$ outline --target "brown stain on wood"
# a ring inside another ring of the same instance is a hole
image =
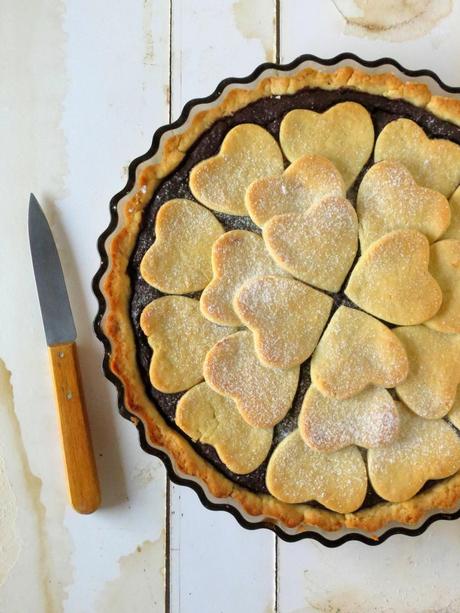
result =
[[[119,574],[116,578],[106,583],[96,601],[95,613],[124,613],[128,611],[140,611],[145,609],[147,603],[149,603],[149,611],[156,613],[165,611],[164,598],[164,579],[165,533],[164,529],[156,541],[147,540],[137,546],[132,552],[118,560]]]
[[[345,33],[357,36],[387,40],[393,42],[398,42],[415,39],[423,36],[430,32],[439,22],[450,14],[452,10],[452,0],[390,0],[386,3],[379,0],[354,0],[353,4],[356,10],[352,12],[350,8],[350,3],[339,0],[333,0],[335,5],[347,24]]]
[[[237,0],[232,6],[235,23],[242,36],[247,39],[254,39],[259,40],[264,50],[266,61],[275,61],[275,35],[276,25],[275,20],[276,18],[274,9],[271,24],[271,31],[266,24],[267,14],[266,10],[267,0]]]
[[[11,376],[3,361],[0,358],[0,397],[10,423],[10,429],[13,435],[19,463],[22,469],[23,476],[34,512],[36,523],[36,533],[39,562],[40,583],[42,587],[43,597],[47,612],[51,613],[62,609],[57,603],[63,599],[56,593],[52,594],[50,581],[51,569],[48,547],[46,524],[46,510],[41,500],[42,482],[31,470],[26,450],[23,441],[19,421],[15,411],[13,389],[11,383]]]

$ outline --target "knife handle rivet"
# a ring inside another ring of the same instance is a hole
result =
[[[58,357],[62,359],[63,357],[64,359],[65,353],[62,351],[61,351],[58,353]]]
[[[71,400],[73,397],[73,395],[71,391],[68,391],[66,394],[66,396],[67,400]]]

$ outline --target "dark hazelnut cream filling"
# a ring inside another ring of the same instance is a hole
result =
[[[366,107],[372,117],[376,137],[388,122],[403,117],[411,119],[421,126],[430,138],[444,138],[460,144],[460,128],[448,122],[437,118],[432,114],[407,102],[345,89],[330,91],[306,88],[292,95],[275,96],[263,98],[249,105],[230,116],[219,119],[206,131],[188,151],[184,160],[160,185],[144,212],[142,228],[132,254],[128,270],[131,280],[131,298],[130,311],[137,347],[137,360],[147,393],[172,427],[177,428],[174,420],[177,401],[183,394],[164,394],[153,387],[149,378],[149,367],[152,351],[139,325],[140,316],[145,306],[163,294],[145,282],[139,272],[140,263],[144,255],[155,239],[155,217],[162,204],[173,198],[187,198],[195,201],[189,188],[189,173],[197,163],[218,153],[221,144],[228,131],[240,123],[254,123],[266,128],[278,141],[280,123],[286,113],[293,109],[308,109],[321,112],[340,102],[349,101],[357,102]],[[292,407],[286,416],[275,428],[273,444],[266,461],[256,470],[246,475],[237,475],[228,469],[219,459],[213,447],[204,444],[191,442],[196,451],[233,481],[256,493],[268,493],[265,484],[265,476],[268,459],[276,446],[286,435],[297,427],[297,421],[304,395],[310,384],[310,364],[308,359],[301,367],[299,384]],[[260,229],[252,223],[249,217],[233,216],[212,211],[227,230],[246,229],[260,234]],[[346,196],[355,205],[358,186],[365,172],[372,162],[372,157]],[[369,483],[367,496],[361,508],[373,506],[382,500],[373,490]],[[334,310],[341,304],[354,307],[341,290],[334,295]],[[200,292],[190,295],[199,299]],[[424,489],[431,486],[434,482],[429,482]],[[315,506],[322,507],[317,503],[309,503]]]

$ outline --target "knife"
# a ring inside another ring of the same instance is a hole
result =
[[[76,346],[76,331],[59,256],[48,222],[35,196],[30,194],[28,224],[30,246],[38,294],[49,353],[54,385],[67,478],[70,503],[77,512],[85,514],[91,513],[97,509],[100,503],[100,492],[81,383]]]

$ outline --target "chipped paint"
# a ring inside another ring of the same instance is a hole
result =
[[[398,42],[415,39],[423,36],[430,32],[440,21],[449,15],[452,10],[452,0],[391,0],[384,2],[380,0],[333,0],[336,7],[345,19],[346,24],[345,33],[356,36],[386,40],[392,42]]]
[[[154,541],[146,540],[131,553],[119,559],[119,575],[114,579],[106,584],[96,601],[95,613],[125,613],[129,611],[143,611],[147,609],[153,613],[164,611],[164,566],[165,534],[162,530],[160,537]]]
[[[153,7],[152,0],[144,0],[143,7],[143,23],[144,45],[144,56],[143,61],[145,65],[150,65],[150,66],[154,64],[154,44],[152,30]]]
[[[236,26],[244,38],[259,40],[264,50],[266,61],[275,61],[274,35],[275,29],[275,15],[273,10],[273,15],[272,28],[268,27],[266,18],[267,12],[267,4],[266,0],[237,0],[233,5],[233,14]]]
[[[158,463],[150,463],[146,465],[136,466],[132,474],[132,481],[140,487],[146,487],[150,482],[159,477],[163,480],[163,470],[162,465]]]

